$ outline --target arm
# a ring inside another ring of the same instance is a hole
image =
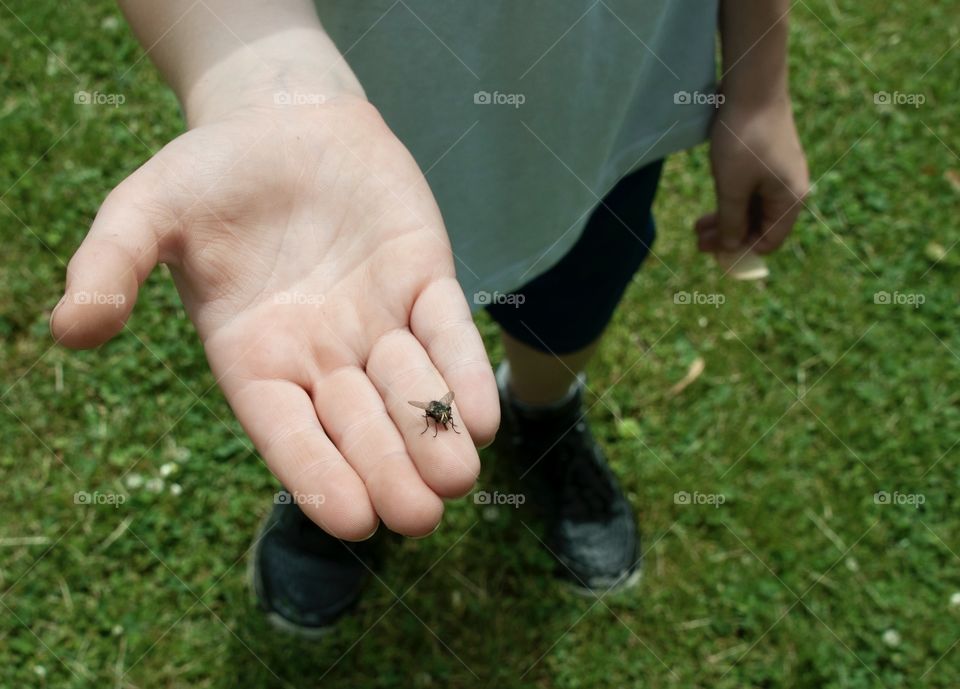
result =
[[[721,39],[723,71],[722,90],[727,97],[743,103],[757,103],[789,100],[787,59],[789,0],[721,0],[719,23]]]
[[[696,223],[700,250],[706,251],[751,249],[760,253],[768,253],[780,247],[790,232],[799,214],[809,183],[805,158],[795,127],[788,87],[787,44],[789,0],[721,0],[720,23],[723,63],[721,91],[725,98],[714,124],[711,137],[711,158],[717,194],[717,210]]]
[[[302,511],[331,534],[348,540],[368,537],[380,520],[399,534],[422,535],[434,530],[443,512],[443,500],[470,491],[480,467],[475,447],[490,442],[500,419],[493,373],[456,277],[449,242],[437,206],[416,163],[373,108],[305,0],[211,0],[193,5],[187,0],[123,0],[122,9],[184,107],[190,129],[161,150],[110,193],[68,266],[65,296],[53,313],[51,327],[56,340],[71,347],[96,347],[124,328],[141,284],[159,260],[169,265],[182,301],[201,338],[210,366],[232,409],[272,471],[292,494],[305,496]],[[420,436],[421,417],[406,400],[434,398],[455,389],[457,413],[468,433]],[[306,102],[276,98],[280,91],[320,99]],[[111,300],[76,299],[83,292],[115,295]]]
[[[224,116],[234,109],[250,106],[273,107],[276,91],[309,87],[328,98],[346,94],[365,99],[364,92],[353,73],[323,29],[310,0],[275,0],[271,2],[216,0],[195,3],[190,0],[166,0],[159,2],[144,0],[120,0],[119,4],[139,40],[183,105],[190,127]]]

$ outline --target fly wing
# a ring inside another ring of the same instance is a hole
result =
[[[408,403],[413,406],[424,410],[428,409],[430,403],[415,401],[409,401]]]
[[[440,400],[441,404],[449,405],[453,402],[454,398],[454,392],[451,390],[443,396],[444,397]]]

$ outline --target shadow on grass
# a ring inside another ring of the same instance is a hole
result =
[[[553,563],[529,529],[539,533],[537,517],[525,508],[481,506],[469,498],[451,504],[442,527],[431,539],[390,542],[384,568],[374,579],[357,609],[330,634],[318,640],[304,640],[278,631],[269,624],[249,597],[231,607],[239,612],[229,623],[236,633],[230,640],[228,668],[215,687],[310,687],[319,686],[372,687],[453,687],[550,685],[551,651],[588,614],[605,614],[595,598],[573,594],[551,577]],[[508,478],[490,475],[480,488],[507,490]],[[616,596],[639,596],[639,588]]]

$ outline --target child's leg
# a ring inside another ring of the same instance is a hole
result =
[[[510,368],[509,387],[511,397],[524,404],[532,406],[545,406],[562,399],[568,392],[577,375],[584,371],[587,363],[597,348],[598,340],[581,349],[569,354],[555,356],[532,347],[509,335],[505,330],[501,334],[507,360]]]
[[[502,329],[506,358],[498,373],[501,401],[500,447],[514,459],[510,464],[519,478],[525,498],[544,511],[546,548],[559,564],[558,574],[581,590],[605,592],[637,581],[640,569],[640,540],[634,512],[589,428],[585,415],[580,377],[632,277],[648,254],[655,235],[650,209],[662,166],[658,161],[622,179],[593,212],[579,240],[561,260],[515,293],[519,297],[487,307]]]

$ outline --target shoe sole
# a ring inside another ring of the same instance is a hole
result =
[[[270,517],[270,512],[261,521],[255,533],[254,540],[254,546],[247,561],[246,573],[247,583],[255,605],[262,611],[269,624],[277,630],[289,635],[307,639],[316,639],[327,636],[335,630],[335,626],[319,627],[306,627],[293,622],[266,606],[263,585],[256,563],[259,557],[264,531]]]
[[[566,579],[562,580],[566,588],[576,594],[585,598],[593,599],[598,597],[603,598],[609,595],[617,595],[637,586],[642,581],[643,575],[643,571],[641,567],[637,567],[633,572],[619,577],[615,580],[614,584],[608,587],[586,587]]]

